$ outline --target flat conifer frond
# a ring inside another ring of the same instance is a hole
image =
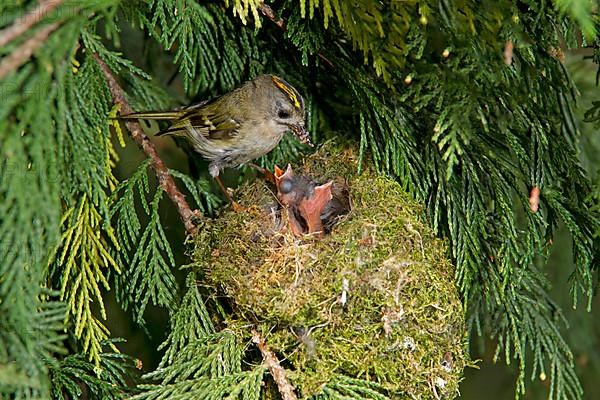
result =
[[[594,140],[582,141],[579,94],[565,59],[586,51],[598,63],[597,4],[586,0],[464,0],[360,1],[324,0],[276,1],[240,0],[199,2],[191,0],[131,2],[117,0],[77,2],[53,1],[0,2],[0,308],[0,397],[27,399],[105,398],[109,399],[278,398],[277,385],[249,334],[255,321],[249,318],[245,336],[227,328],[233,306],[230,300],[203,286],[203,277],[178,264],[187,257],[185,245],[177,243],[182,227],[170,218],[172,187],[161,186],[161,173],[173,178],[179,198],[193,206],[194,226],[201,230],[206,217],[218,218],[224,202],[197,155],[180,151],[170,139],[151,138],[157,126],[117,120],[125,106],[137,111],[167,109],[217,97],[261,73],[275,73],[294,85],[304,97],[311,139],[317,143],[340,137],[358,146],[362,165],[390,176],[424,207],[424,213],[435,234],[447,241],[472,339],[480,335],[493,345],[495,358],[517,368],[516,397],[524,396],[529,380],[547,379],[546,396],[552,399],[584,399],[586,395],[576,367],[578,346],[565,333],[568,311],[550,294],[552,285],[564,286],[572,306],[592,310],[600,255],[600,181],[597,166],[581,164],[581,142],[593,148]],[[144,342],[150,353],[164,352],[160,360],[143,364],[143,376],[132,375],[128,348],[111,334],[130,321],[120,320],[107,298],[115,291],[117,306],[133,314],[126,317],[147,329],[149,304],[166,310],[168,330],[159,347]],[[387,399],[388,393],[368,378],[341,374],[323,387],[318,399]],[[269,167],[297,162],[308,150],[287,134],[277,148],[255,163]],[[567,283],[553,281],[547,263],[552,252],[566,252],[557,242],[565,231],[571,242],[572,263],[561,265],[571,276]],[[226,182],[233,186],[254,175],[246,170],[223,172]],[[591,126],[598,126],[600,103],[595,102],[584,116]],[[598,359],[597,349],[589,348],[584,355]],[[287,360],[280,360],[286,372],[295,369]]]

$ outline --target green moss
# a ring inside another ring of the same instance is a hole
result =
[[[322,239],[308,237],[300,240],[278,229],[278,221],[269,210],[276,203],[273,194],[264,182],[255,182],[240,189],[237,198],[248,210],[240,213],[227,212],[218,219],[208,222],[197,238],[195,256],[208,284],[230,297],[234,305],[234,312],[229,321],[230,328],[247,336],[247,323],[255,323],[267,336],[268,344],[287,363],[290,379],[304,398],[322,392],[326,384],[341,374],[378,383],[393,397],[422,398],[455,397],[463,369],[466,364],[464,313],[453,281],[453,267],[446,257],[446,243],[436,238],[422,219],[423,211],[394,181],[367,170],[358,176],[356,153],[329,144],[294,168],[296,173],[305,173],[322,182],[333,178],[346,181],[350,189],[353,210],[335,228],[331,234]]]

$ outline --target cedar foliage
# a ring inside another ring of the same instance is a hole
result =
[[[258,13],[258,0],[196,2],[191,0],[134,2],[107,0],[64,3],[16,40],[0,49],[1,58],[12,54],[44,24],[61,23],[29,61],[0,81],[0,397],[18,398],[122,398],[134,391],[137,399],[235,396],[251,400],[265,395],[261,383],[267,374],[261,365],[245,365],[246,344],[213,324],[226,311],[207,307],[191,273],[180,289],[174,275],[177,267],[160,213],[163,191],[151,184],[148,162],[141,163],[132,175],[120,181],[115,175],[123,132],[107,118],[115,112],[105,79],[91,54],[97,53],[121,80],[135,109],[156,109],[178,105],[157,59],[174,63],[188,101],[215,96],[264,71],[283,75],[307,97],[308,123],[316,141],[340,134],[360,143],[361,154],[369,153],[379,173],[391,175],[425,207],[434,232],[448,240],[456,270],[456,282],[465,303],[472,333],[495,339],[497,357],[517,364],[516,396],[524,395],[526,381],[544,374],[549,380],[549,399],[584,398],[570,348],[561,335],[564,317],[548,293],[549,284],[542,269],[558,226],[564,224],[572,236],[574,264],[570,282],[573,304],[591,308],[600,237],[598,181],[594,187],[578,161],[576,147],[579,135],[572,116],[578,94],[560,59],[564,47],[595,47],[597,3],[585,0],[525,1],[420,0],[402,1],[281,0],[270,5],[286,22],[285,32]],[[158,369],[142,378],[130,374],[132,359],[119,353],[106,324],[104,293],[116,289],[118,302],[142,325],[147,304],[163,307],[170,313],[170,334],[158,350],[166,352]],[[210,213],[220,204],[205,180],[173,172],[200,210]],[[324,398],[370,397],[367,381],[342,377],[320,396]],[[7,27],[36,5],[34,1],[0,2],[0,27]],[[293,140],[285,140],[263,163],[290,161],[301,151]],[[126,43],[133,30],[145,39],[143,55],[134,53]],[[541,188],[540,212],[530,213],[528,199],[531,187]],[[597,104],[587,116],[597,121]],[[514,51],[504,51],[510,41]]]

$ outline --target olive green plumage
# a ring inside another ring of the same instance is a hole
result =
[[[187,138],[195,151],[209,161],[209,173],[214,177],[218,176],[222,169],[241,165],[257,158],[269,152],[278,144],[285,132],[291,131],[304,143],[310,144],[304,121],[304,102],[297,90],[280,78],[273,75],[261,75],[245,83],[236,89],[217,98],[170,111],[144,112],[130,114],[120,117],[126,119],[150,119],[171,121],[171,126],[159,134],[173,135]]]

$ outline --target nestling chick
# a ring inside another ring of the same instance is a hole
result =
[[[301,175],[295,175],[289,163],[285,172],[275,166],[275,178],[278,198],[288,211],[290,228],[297,237],[306,234],[314,234],[321,235],[330,231],[340,216],[348,213],[350,209],[349,194],[346,187],[334,186],[334,182],[330,181],[322,185],[318,185],[309,177]]]
[[[285,133],[290,130],[302,142],[311,146],[308,133],[305,128],[304,115],[305,111],[302,97],[297,90],[284,80],[274,75],[261,75],[236,89],[217,98],[171,111],[143,112],[122,116],[123,119],[150,119],[171,121],[171,126],[158,134],[184,137],[189,140],[194,150],[209,162],[209,172],[217,181],[225,193],[229,197],[218,177],[223,168],[237,167],[266,154],[276,147]]]

